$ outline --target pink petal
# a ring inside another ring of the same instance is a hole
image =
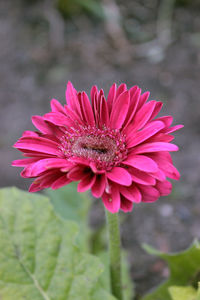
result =
[[[127,113],[126,119],[124,123],[124,128],[126,128],[132,120],[134,116],[137,109],[138,104],[139,102],[141,91],[142,90],[138,88],[135,92],[135,93],[131,95],[131,88],[130,91],[130,102],[129,109]]]
[[[36,132],[30,131],[26,130],[28,131],[24,131],[22,135],[22,137],[37,137],[40,135]]]
[[[152,143],[148,143],[141,145],[138,146],[133,149],[131,153],[137,154],[144,153],[148,153],[160,151],[178,151],[178,146],[177,146],[173,144],[162,142],[154,142]]]
[[[91,188],[93,185],[96,179],[96,175],[93,174],[93,173],[89,173],[85,175],[79,183],[77,187],[77,191],[80,192],[84,192]]]
[[[87,123],[88,124],[92,126],[96,125],[95,124],[95,122],[92,108],[88,97],[86,93],[84,91],[81,95],[81,99],[82,103],[81,103],[83,114]]]
[[[17,141],[15,145],[13,147],[24,150],[38,151],[38,152],[56,155],[60,155],[60,151],[58,147],[58,144],[50,140],[40,137],[22,137],[21,139]]]
[[[126,198],[132,202],[140,203],[141,201],[141,194],[139,190],[136,186],[137,185],[133,184],[129,187],[120,187],[120,193]]]
[[[166,196],[170,194],[172,190],[172,186],[171,182],[168,181],[160,182],[161,181],[157,182],[156,187],[160,193],[161,196]]]
[[[24,167],[29,165],[30,164],[35,162],[38,161],[38,158],[26,158],[28,159],[15,160],[12,162],[12,166],[20,167]]]
[[[151,143],[159,141],[160,142],[164,142],[168,143],[172,141],[174,138],[174,136],[163,133],[163,130],[162,130],[155,135],[151,137],[148,141],[148,143]]]
[[[134,130],[138,130],[145,126],[145,125],[149,120],[154,110],[156,103],[157,102],[153,100],[147,103],[143,106],[141,108],[136,114],[133,120],[132,127],[133,125]]]
[[[31,185],[29,189],[29,192],[35,192],[41,190],[45,188],[51,187],[51,186],[54,182],[55,181],[63,174],[59,172],[56,172],[51,170],[49,171],[48,171],[43,175],[37,178]]]
[[[144,106],[149,97],[150,93],[151,92],[146,91],[148,92],[143,93],[140,97],[140,98],[138,106],[138,110],[143,106]]]
[[[107,178],[108,178],[112,181],[113,181],[122,185],[129,186],[130,186],[132,182],[132,178],[130,174],[126,169],[119,167],[114,167],[111,171],[106,173]]]
[[[164,117],[160,117],[155,120],[159,121],[162,121],[165,125],[165,127],[168,127],[172,124],[173,120],[172,116],[162,116]]]
[[[174,126],[165,130],[165,133],[171,133],[180,129],[184,127],[184,125],[178,125]]]
[[[152,202],[157,201],[160,196],[160,195],[159,191],[155,188],[151,186],[141,186],[140,184],[140,190],[142,194],[142,202]]]
[[[107,103],[104,96],[103,98],[102,96],[100,104],[100,126],[104,126],[102,125],[108,126],[109,124],[109,113]]]
[[[127,147],[130,148],[139,144],[143,142],[151,137],[161,130],[163,127],[164,129],[164,123],[163,123],[160,121],[155,121],[148,124],[140,131],[133,133],[131,129],[132,129],[132,126],[131,126],[127,135]]]
[[[133,205],[133,203],[127,199],[125,197],[121,196],[121,202],[120,206],[121,210],[125,212],[125,213],[128,212],[132,211]]]
[[[120,84],[118,88],[117,88],[115,100],[117,100],[117,99],[120,95],[126,91],[127,91],[127,87],[126,84],[122,83],[123,84]]]
[[[120,194],[117,186],[114,186],[111,190],[111,194],[104,193],[102,196],[102,200],[106,208],[112,213],[117,213],[119,211],[120,207]]]
[[[153,112],[149,121],[153,120],[158,114],[161,110],[163,105],[163,103],[159,101],[158,103],[157,101]]]
[[[114,99],[115,101],[116,93],[117,86],[115,82],[111,87],[108,94],[107,100],[107,104],[109,112],[111,112],[113,103]]]
[[[73,121],[70,117],[58,112],[53,112],[45,114],[43,118],[44,118],[44,120],[48,121],[58,126],[65,126],[69,127],[74,126],[74,119]]]
[[[91,89],[91,91],[90,95],[92,103],[93,103],[95,98],[98,97],[98,92],[99,94],[97,86],[93,86]]]
[[[66,99],[67,103],[72,110],[78,115],[80,116],[81,114],[80,110],[80,106],[79,101],[77,96],[77,92],[70,81],[69,81],[67,85],[66,94]]]
[[[99,97],[97,97],[97,94],[95,94],[93,100],[92,105],[93,109],[93,113],[95,118],[96,127],[97,126],[99,125],[99,99],[98,101]],[[100,93],[99,94],[100,96]]]
[[[156,181],[155,178],[154,178],[148,174],[144,172],[137,169],[132,168],[128,171],[131,173],[132,179],[134,182],[145,185],[155,185]]]
[[[153,173],[148,174],[150,175],[154,178],[160,181],[162,181],[166,180],[166,178],[165,174],[162,170],[158,169],[158,171]]]
[[[164,172],[166,176],[173,179],[178,180],[180,179],[180,175],[177,169],[174,167],[170,156],[162,155],[151,154],[150,157],[152,157],[157,163],[160,169]]]
[[[51,108],[52,112],[57,112],[64,113],[65,115],[65,111],[63,107],[58,100],[54,99],[52,99],[51,102]]]
[[[96,180],[92,187],[91,191],[94,197],[98,198],[101,197],[105,189],[106,180],[105,179],[105,175],[96,175]]]
[[[84,167],[86,166],[81,166],[80,165],[76,166],[68,172],[68,173],[67,177],[71,180],[76,181],[80,180],[88,173],[89,169],[89,168]]]
[[[113,129],[120,129],[122,126],[126,117],[129,107],[130,100],[130,96],[129,91],[125,91],[124,93],[120,94],[120,95],[117,99],[112,109],[112,110],[110,118],[110,127]]]
[[[32,122],[36,128],[42,132],[42,133],[47,134],[52,134],[52,132],[48,125],[44,120],[43,117],[39,116],[35,115],[37,116],[33,116],[32,118]]]
[[[30,173],[30,177],[34,177],[37,176],[45,171],[52,169],[65,168],[65,170],[70,170],[71,166],[72,168],[72,163],[68,162],[66,159],[52,158],[46,158],[48,159],[43,159],[38,161],[31,166]]]
[[[59,178],[53,183],[51,187],[53,190],[58,189],[72,182],[71,181],[71,180],[68,179],[66,174],[65,174]]]
[[[133,167],[142,171],[149,172],[156,172],[158,170],[158,166],[155,161],[148,157],[143,155],[136,155],[132,154],[134,155],[128,155],[127,159],[124,162],[123,160],[123,164],[132,166]]]

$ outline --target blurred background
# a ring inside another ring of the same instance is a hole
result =
[[[65,100],[65,88],[67,81],[71,80],[77,89],[89,92],[92,85],[96,84],[107,93],[110,85],[114,82],[119,83],[124,82],[130,87],[137,84],[145,91],[151,90],[151,99],[161,100],[165,104],[161,114],[173,114],[175,124],[184,124],[185,128],[176,134],[176,142],[180,147],[180,152],[173,154],[174,161],[181,174],[181,180],[173,183],[174,187],[173,192],[169,197],[161,198],[157,203],[136,205],[132,213],[123,215],[122,236],[124,246],[128,251],[132,278],[135,280],[138,293],[143,293],[150,287],[166,277],[168,272],[163,262],[148,255],[141,248],[141,243],[147,243],[163,251],[175,251],[187,248],[195,237],[200,239],[200,153],[200,9],[200,0],[195,0],[51,0],[0,0],[0,150],[0,183],[1,187],[15,185],[27,190],[30,182],[19,177],[19,170],[10,166],[12,160],[21,157],[19,153],[11,147],[24,130],[33,129],[30,119],[33,114],[43,114],[49,111],[51,98],[55,98],[64,104]],[[103,209],[98,200],[94,200],[91,216],[92,227],[98,228],[102,223]]]

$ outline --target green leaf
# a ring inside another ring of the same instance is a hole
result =
[[[185,287],[180,287],[174,286],[176,287],[171,287],[169,288],[169,292],[171,296],[172,300],[196,300],[197,295],[197,291],[192,287],[191,286]]]
[[[188,249],[182,252],[173,254],[166,254],[158,251],[146,245],[144,247],[149,254],[156,255],[163,259],[167,262],[169,267],[170,273],[169,279],[161,285],[151,293],[147,294],[142,300],[171,300],[171,298],[168,289],[172,286],[181,286],[192,285],[197,283],[200,270],[200,242],[195,241],[192,246]]]
[[[104,295],[104,299],[109,300],[116,299],[98,287],[98,278],[103,271],[103,265],[97,257],[84,253],[77,247],[75,243],[78,227],[75,222],[63,220],[54,213],[53,208],[48,199],[40,194],[32,194],[21,191],[15,188],[6,188],[0,190],[0,299],[9,300],[61,300],[65,299],[72,300],[91,300],[100,299],[100,295]]]
[[[77,193],[77,183],[72,183],[57,190],[46,190],[44,193],[48,195],[56,213],[60,216],[65,219],[74,221],[78,224],[80,229],[79,233],[77,237],[77,241],[82,250],[88,251],[89,247],[90,230],[88,224],[88,219],[89,211],[92,201],[90,198],[89,193]]]

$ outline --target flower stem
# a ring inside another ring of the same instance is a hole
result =
[[[113,214],[106,210],[107,223],[108,233],[109,249],[110,269],[111,290],[113,295],[119,300],[123,299],[122,293],[121,272],[121,249],[119,224],[118,217],[118,213]]]

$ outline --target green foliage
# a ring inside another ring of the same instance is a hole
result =
[[[169,279],[161,285],[151,293],[145,296],[142,300],[179,300],[177,293],[177,286],[185,286],[189,285],[189,286],[197,284],[200,270],[200,243],[196,241],[190,248],[185,251],[178,253],[172,254],[168,254],[162,253],[146,245],[144,247],[149,254],[156,255],[163,259],[167,262],[169,267],[170,273]],[[184,291],[192,291],[193,290],[188,288]],[[185,300],[184,298],[180,298],[180,300]],[[176,290],[173,289],[174,285],[176,288]],[[174,299],[169,295],[173,295]],[[184,292],[179,290],[179,293]],[[195,298],[194,300],[200,300]],[[190,300],[190,299],[185,299]]]
[[[88,13],[93,16],[98,18],[99,19],[103,19],[104,17],[103,7],[102,6],[100,1],[96,0],[58,0],[58,8],[64,17],[69,17],[74,15],[79,14],[82,12],[84,12]]]
[[[99,285],[98,279],[103,271],[103,266],[99,258],[83,252],[76,244],[76,239],[78,228],[76,223],[59,217],[54,211],[48,199],[40,194],[30,194],[19,190],[15,188],[5,188],[0,191],[0,299],[9,300],[45,300],[59,300],[63,299],[74,300],[117,300]]]
[[[99,287],[104,289],[105,294],[105,290],[110,291],[109,272],[109,264],[107,252],[105,250],[106,243],[107,237],[107,233],[104,225],[99,231],[92,233],[88,225],[88,217],[92,199],[91,200],[88,193],[77,193],[77,183],[72,183],[66,187],[53,191],[49,189],[45,192],[50,198],[52,204],[53,204],[55,212],[65,219],[72,220],[78,223],[80,230],[77,239],[82,249],[89,251],[89,248],[92,248],[92,253],[99,257],[104,265],[104,270],[101,274],[99,280]],[[127,260],[123,252],[122,274],[124,295],[124,300],[128,300],[133,298],[133,285],[130,278]],[[92,247],[90,246],[92,241]],[[102,299],[104,298],[102,293]]]
[[[171,287],[169,288],[169,292],[171,296],[172,300],[197,300],[197,292],[194,288],[190,286],[186,287],[179,287],[175,286],[177,287]]]
[[[90,250],[89,249],[89,245],[90,231],[88,224],[88,217],[91,204],[91,200],[88,193],[77,193],[77,183],[72,183],[65,187],[59,189],[55,191],[50,189],[45,191],[45,193],[49,197],[52,204],[56,213],[63,218],[67,220],[71,220],[76,222],[79,226],[79,233],[77,238],[77,242],[82,246],[80,247],[86,251]]]

